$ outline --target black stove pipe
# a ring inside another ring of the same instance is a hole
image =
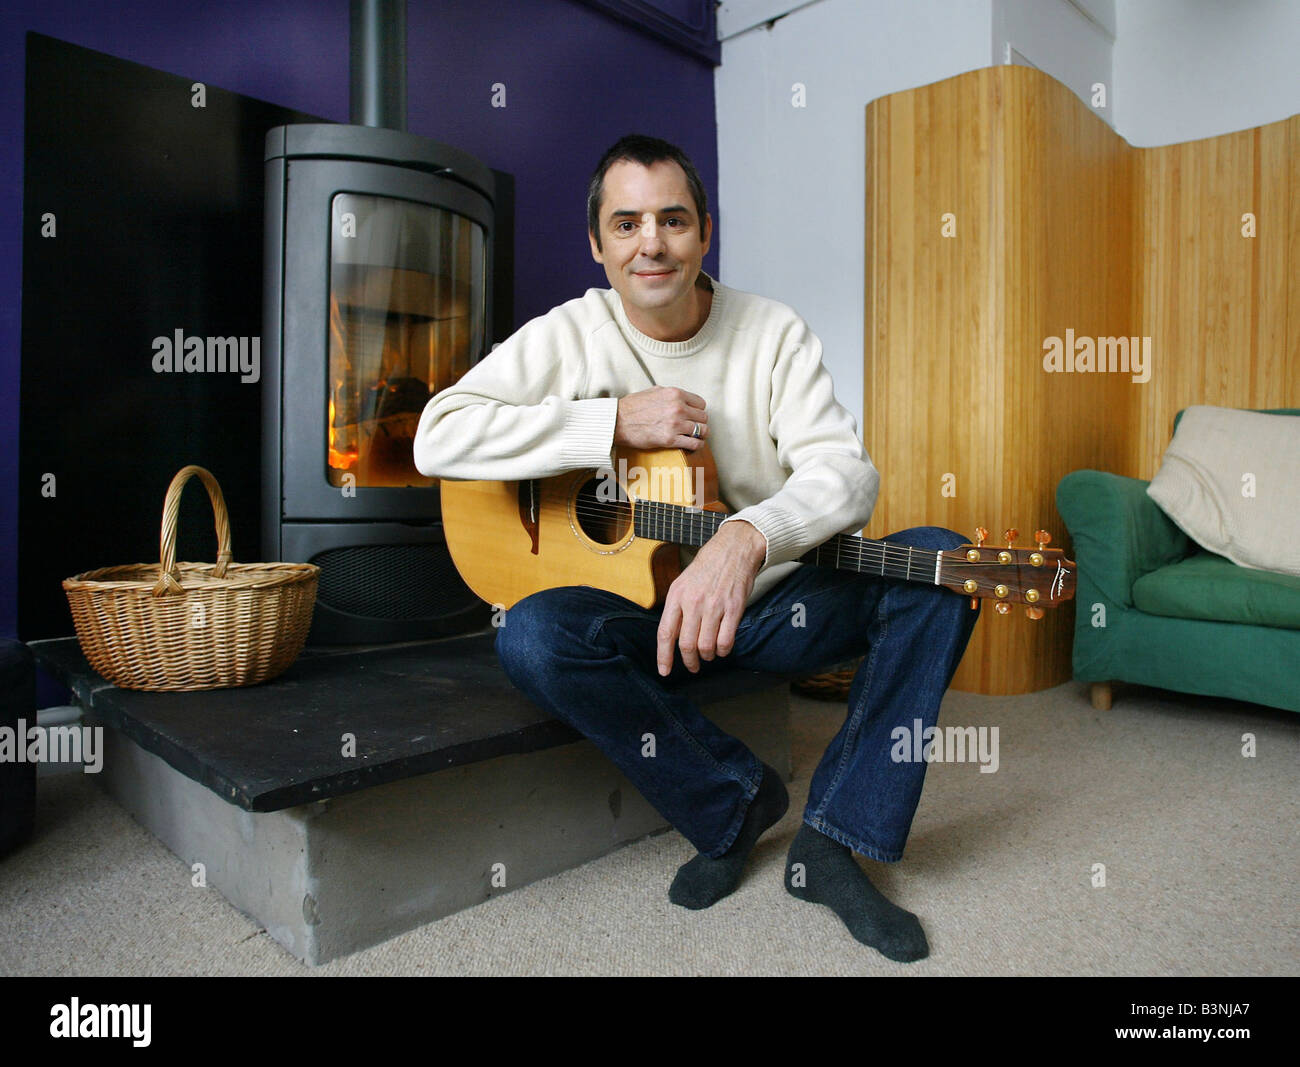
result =
[[[407,122],[406,35],[406,0],[350,0],[350,120],[351,124],[405,131]]]

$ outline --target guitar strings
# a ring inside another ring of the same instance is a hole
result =
[[[677,535],[692,537],[708,532],[709,536],[715,534],[727,515],[718,512],[688,511],[681,506],[657,501],[640,501],[632,516],[634,521],[638,513],[647,519],[643,526],[649,526],[652,539],[670,540]],[[917,554],[935,554],[935,550],[904,546],[856,537],[851,541],[846,539],[840,542],[840,559],[878,565],[882,560],[906,571],[909,557],[914,571],[922,574],[926,568],[924,562],[916,560]],[[574,513],[578,518],[596,521],[626,523],[632,508],[627,501],[592,503],[581,499],[574,503]],[[660,533],[663,537],[653,538],[654,533]]]
[[[662,509],[683,507],[655,501],[640,501],[636,511],[641,514],[650,513],[644,525],[651,527],[651,535],[658,533],[662,535],[659,539],[667,540],[676,535],[694,536],[705,532],[703,526],[719,526],[727,516],[716,512],[663,511]],[[937,555],[937,550],[927,549],[841,534],[840,558],[846,557],[878,561],[882,555],[889,559],[891,552],[899,565],[905,565],[907,558],[918,553]],[[575,513],[582,518],[606,520],[613,518],[626,522],[631,506],[623,500],[594,506],[579,503],[574,506]],[[978,565],[1005,566],[995,560],[981,560]],[[973,565],[968,561],[962,561],[964,565]],[[657,505],[660,510],[656,511],[652,505]]]
[[[642,525],[651,526],[651,533],[661,533],[666,541],[675,535],[693,536],[704,533],[703,526],[719,526],[727,516],[716,512],[701,512],[669,511],[663,509],[682,507],[655,501],[640,501],[637,510],[642,513],[649,512],[648,521]],[[840,543],[840,557],[878,563],[882,557],[898,566],[905,567],[910,556],[913,560],[914,569],[921,570],[914,557],[918,554],[937,554],[936,550],[912,547],[857,537],[845,538]],[[605,521],[615,520],[626,522],[631,508],[627,502],[616,501],[594,505],[581,502],[575,503],[574,512],[580,518]],[[717,533],[714,529],[709,531],[710,535]]]
[[[650,500],[638,500],[634,509],[630,500],[595,502],[586,497],[574,500],[573,511],[578,518],[601,522],[632,523],[634,530],[638,514],[646,520],[642,525],[650,528],[648,538],[659,540],[671,540],[676,536],[714,535],[727,515],[717,512],[688,510],[685,506]],[[850,535],[838,535],[841,539],[838,546],[837,562],[850,562],[859,572],[866,573],[879,568],[885,577],[927,576],[934,558],[942,553],[937,550],[907,546]],[[990,559],[972,562],[967,560],[958,561],[964,569],[1003,568],[1010,565]],[[995,576],[984,581],[977,575],[977,590],[993,590],[997,584]],[[820,547],[833,546],[833,542],[827,541]],[[816,555],[817,548],[807,554]]]

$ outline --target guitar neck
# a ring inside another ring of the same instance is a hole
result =
[[[865,538],[856,535],[839,534],[801,556],[798,562],[938,586],[941,555],[938,551]],[[638,537],[690,546],[702,546],[716,534],[729,513],[702,510],[651,500],[637,500],[634,510],[634,532]]]

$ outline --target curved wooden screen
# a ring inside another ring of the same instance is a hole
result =
[[[1022,545],[1042,526],[1072,555],[1072,547],[1053,503],[1057,482],[1072,469],[1093,468],[1150,478],[1169,436],[1173,413],[1190,402],[1259,407],[1295,404],[1300,371],[1300,306],[1288,259],[1300,259],[1300,243],[1286,190],[1296,187],[1298,118],[1208,141],[1151,149],[1132,148],[1066,87],[1032,67],[985,68],[868,104],[864,440],[883,477],[880,501],[866,532],[872,537],[916,525],[944,525],[967,535],[983,524],[998,542],[1005,527],[1017,527]],[[953,684],[957,689],[1006,694],[1035,691],[1069,679],[1073,609],[1067,606],[1033,622],[1019,613],[982,620]],[[1089,347],[1117,370],[1087,370],[1072,359]],[[1257,211],[1256,237],[1240,237],[1241,214]],[[1062,360],[1045,366],[1052,338]]]

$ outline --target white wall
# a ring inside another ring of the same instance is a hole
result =
[[[747,16],[773,17],[779,8],[796,8],[768,29],[762,24],[725,38],[716,79],[720,203],[713,212],[721,246],[721,282],[777,299],[798,310],[820,336],[839,400],[862,423],[865,184],[865,105],[876,97],[939,80],[990,64],[991,0],[823,0],[803,6],[759,0],[729,0],[720,11],[720,37],[753,20]],[[793,84],[806,86],[806,107],[792,107]]]
[[[1146,147],[1199,139],[1269,123],[1300,113],[1300,3],[1291,0],[1116,0],[1117,36],[1115,51],[1116,104],[1115,127],[1132,145]]]
[[[994,64],[1007,62],[1010,49],[1020,54],[1009,61],[1025,62],[1047,73],[1068,87],[1106,121],[1114,125],[1112,118],[1114,94],[1112,59],[1116,33],[1114,0],[993,0],[992,56]],[[1101,101],[1102,93],[1094,94],[1093,85],[1103,85],[1105,106],[1094,106],[1094,100]]]

